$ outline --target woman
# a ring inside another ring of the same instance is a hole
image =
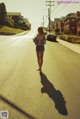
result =
[[[39,69],[36,69],[41,72],[42,64],[43,64],[43,60],[44,48],[44,44],[46,43],[45,34],[42,27],[39,27],[38,30],[38,34],[37,35],[33,40],[36,46],[37,59],[38,61]]]

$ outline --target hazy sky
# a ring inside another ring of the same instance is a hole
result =
[[[46,2],[45,1],[47,0],[0,0],[0,4],[1,2],[5,3],[7,12],[21,12],[21,15],[28,19],[32,25],[32,27],[37,27],[41,25],[43,21],[43,15],[44,17],[44,24],[46,25],[48,22],[48,6],[46,6]],[[54,6],[51,7],[52,12],[51,13],[51,19],[53,22],[54,18],[58,18],[64,16],[65,16],[69,13],[73,12],[80,11],[80,0],[54,0],[55,2],[54,1]],[[67,3],[67,1],[70,1],[70,3]],[[61,4],[57,4],[60,2],[61,2]],[[77,3],[74,3],[75,2]]]

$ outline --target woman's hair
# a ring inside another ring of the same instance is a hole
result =
[[[42,27],[38,27],[38,31],[39,33],[44,34],[43,28]]]

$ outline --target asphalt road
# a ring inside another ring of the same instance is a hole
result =
[[[37,61],[35,49],[35,45],[32,40],[33,35],[34,34],[30,33],[29,34],[21,36],[0,36],[0,111],[8,111],[9,113],[9,119],[80,119],[80,55],[69,49],[59,43],[55,42],[50,42],[48,40],[45,46],[44,59],[42,73],[39,73],[37,70],[38,66]]]

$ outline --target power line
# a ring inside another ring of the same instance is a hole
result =
[[[63,11],[63,9],[69,4],[64,4],[66,5],[61,8],[61,10],[60,8],[58,12],[54,13],[55,14],[53,15],[58,14]],[[53,12],[54,12],[54,11],[53,10]]]
[[[53,9],[54,10],[50,13],[53,13],[59,5],[57,4]]]
[[[65,8],[68,4],[67,2],[62,8],[57,11],[56,10],[60,5],[61,4],[57,4],[54,8],[52,12],[50,10],[50,15],[53,13],[53,15],[52,16],[58,14],[64,10],[62,9],[66,9]],[[51,18],[50,20],[51,16],[50,17],[49,14],[49,8],[48,10],[48,17],[47,15],[49,22],[49,32],[50,30],[50,26]],[[48,6],[48,5],[47,4],[47,6]],[[54,12],[55,12],[55,13],[54,14]]]

